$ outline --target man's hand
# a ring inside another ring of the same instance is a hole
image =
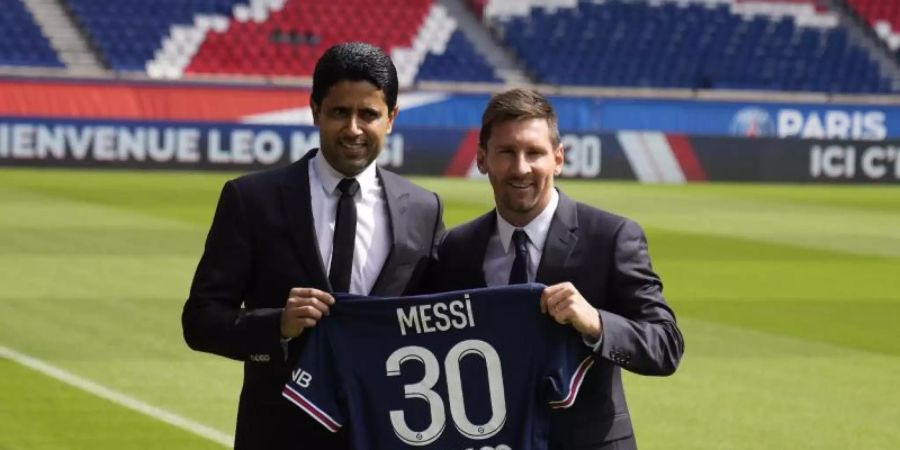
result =
[[[565,282],[546,287],[542,293],[540,306],[542,312],[551,315],[558,324],[572,324],[581,334],[596,338],[601,337],[602,327],[598,312],[579,292],[570,282]]]
[[[331,294],[314,288],[306,288],[300,287],[291,289],[281,316],[281,334],[283,338],[293,338],[299,336],[303,329],[309,327],[314,327],[320,319],[329,313],[329,308],[335,301]]]

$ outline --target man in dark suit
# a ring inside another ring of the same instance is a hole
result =
[[[651,267],[646,240],[640,227],[631,220],[574,201],[554,188],[554,177],[560,173],[564,159],[555,114],[544,96],[529,90],[514,89],[494,96],[484,112],[477,161],[479,171],[489,177],[497,209],[448,232],[439,250],[439,260],[430,287],[436,290],[466,289],[537,281],[548,285],[542,295],[540,308],[560,324],[569,324],[595,352],[596,365],[589,371],[572,408],[553,411],[549,437],[551,449],[624,449],[637,448],[621,380],[621,368],[643,375],[668,375],[674,373],[683,352],[683,341],[673,313],[661,295],[662,283]]]
[[[320,133],[320,147],[287,167],[246,175],[225,183],[182,317],[185,340],[192,349],[209,352],[244,362],[244,381],[239,406],[235,443],[236,449],[314,449],[347,448],[341,436],[332,435],[280,395],[303,345],[305,328],[312,327],[328,313],[335,292],[395,296],[420,289],[427,266],[444,231],[440,198],[375,165],[375,161],[397,115],[398,79],[393,63],[378,47],[354,42],[333,46],[320,58],[314,72],[311,109]]]

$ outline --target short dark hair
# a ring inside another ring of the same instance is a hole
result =
[[[318,61],[314,70],[311,99],[316,105],[320,105],[331,87],[342,81],[367,81],[383,91],[389,112],[393,111],[396,105],[398,93],[398,78],[396,69],[392,61],[382,49],[370,44],[359,42],[349,42],[335,45],[326,50]]]
[[[558,129],[558,119],[550,103],[543,95],[532,89],[515,88],[493,95],[482,116],[481,128],[479,136],[479,145],[486,150],[488,141],[490,138],[493,126],[501,122],[531,119],[546,119],[550,131],[551,144],[555,147],[560,144],[560,137]]]

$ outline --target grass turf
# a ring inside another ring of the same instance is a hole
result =
[[[900,379],[900,190],[888,187],[699,184],[683,186],[648,186],[625,183],[566,181],[559,186],[574,198],[636,219],[647,231],[654,264],[666,284],[665,294],[675,310],[686,339],[686,354],[678,373],[669,379],[626,375],[626,389],[639,441],[643,449],[894,448],[900,443],[900,430],[888,424],[900,422],[900,391],[895,380]],[[222,182],[234,174],[161,173],[4,169],[0,173],[0,344],[227,433],[232,432],[241,374],[238,363],[188,350],[181,339],[179,315]],[[208,448],[216,445],[175,428],[74,389],[8,361],[0,362],[0,449],[103,448]],[[444,198],[448,227],[488,211],[492,203],[488,181],[415,179]]]

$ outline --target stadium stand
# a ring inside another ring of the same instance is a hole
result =
[[[499,82],[492,69],[478,54],[472,45],[460,31],[455,31],[447,44],[445,51],[428,53],[419,71],[417,79],[424,81],[460,81],[483,82]]]
[[[842,93],[891,92],[890,84],[864,49],[848,38],[847,32],[839,26],[836,15],[812,1],[671,0],[654,2],[632,2],[620,1],[576,2],[569,0],[555,0],[552,7],[534,5],[535,1],[494,0],[485,5],[485,20],[495,26],[498,33],[538,82],[575,85],[748,89]]]
[[[865,21],[886,44],[892,51],[897,52],[900,47],[900,3],[895,0],[847,0],[847,4]]]
[[[0,0],[0,7],[3,11],[0,15],[0,66],[19,66],[64,68],[56,53],[52,48],[48,40],[37,25],[31,15],[20,0]]]
[[[281,10],[273,10],[265,20],[232,20],[225,31],[211,30],[186,69],[186,73],[221,73],[310,76],[315,62],[319,54],[334,43],[353,40],[367,40],[385,48],[390,48],[410,45],[419,27],[425,19],[431,2],[427,0],[413,0],[405,2],[406,8],[392,8],[389,0],[371,0],[365,8],[373,13],[362,15],[353,13],[359,10],[361,3],[355,0],[340,2],[324,1],[286,1]]]
[[[211,30],[186,68],[184,73],[224,73],[305,76],[311,76],[316,59],[329,46],[342,41],[365,40],[390,50],[397,64],[401,81],[408,85],[421,73],[420,79],[440,78],[452,81],[497,81],[490,67],[461,33],[457,32],[455,20],[447,15],[443,7],[429,0],[409,0],[400,5],[390,0],[369,0],[365,2],[366,15],[356,13],[362,6],[362,0],[333,1],[325,0],[287,0],[280,9],[273,9],[270,16],[262,20],[232,20],[225,31]]]
[[[818,0],[459,0],[459,5],[440,0],[152,0],[61,0],[89,41],[86,52],[93,50],[111,72],[175,79],[193,76],[310,77],[317,57],[331,44],[351,40],[368,40],[388,50],[396,64],[403,87],[418,81],[496,83],[502,79],[568,86],[762,90],[861,94],[895,92],[889,77],[900,77],[900,68],[884,57],[873,35],[861,36],[849,22],[841,23],[838,16],[860,16],[898,57],[900,52],[900,2],[893,0],[844,0],[848,9],[831,9]],[[24,0],[0,0],[7,7],[0,19],[0,66],[64,67],[48,42],[46,26]]]
[[[80,25],[84,28],[110,68],[116,71],[144,71],[146,64],[160,47],[164,37],[168,35],[172,25],[193,23],[198,14],[229,14],[238,0],[68,0],[69,9]]]
[[[397,63],[401,79],[408,86],[422,70],[422,79],[439,79],[454,81],[496,81],[492,68],[457,29],[456,23],[443,7],[430,0],[408,0],[400,4],[390,0],[250,0],[158,0],[150,2],[139,0],[68,0],[72,12],[87,31],[111,69],[118,71],[145,71],[153,77],[179,78],[184,74],[208,74],[311,77],[313,67],[319,55],[334,43],[353,40],[365,40],[390,50]],[[367,14],[357,14],[364,7]]]

